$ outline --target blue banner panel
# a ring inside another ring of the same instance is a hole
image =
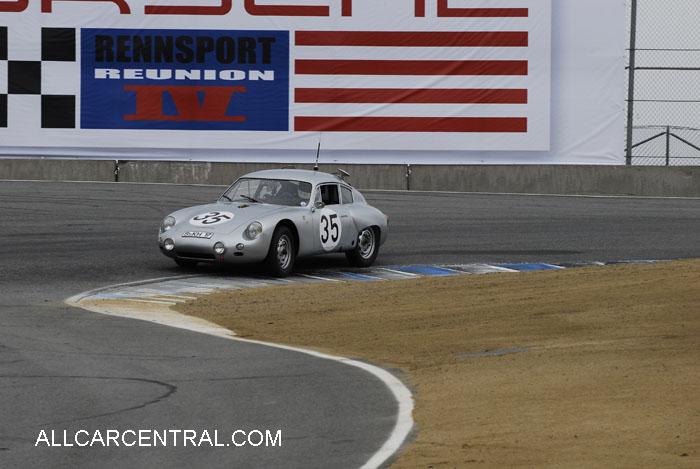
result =
[[[289,31],[164,30],[140,29],[81,29],[81,129],[146,129],[284,131],[289,130]]]

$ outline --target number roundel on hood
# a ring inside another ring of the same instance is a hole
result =
[[[200,214],[190,219],[189,222],[191,225],[200,226],[211,226],[227,222],[233,220],[234,214],[230,212],[220,211],[213,211],[201,214]]]

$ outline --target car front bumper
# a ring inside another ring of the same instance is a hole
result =
[[[259,262],[265,259],[268,253],[270,241],[270,236],[264,233],[254,240],[249,240],[240,235],[215,235],[208,239],[183,237],[181,233],[161,232],[158,237],[159,248],[164,255],[171,258],[204,262],[237,264]],[[225,249],[224,254],[217,254],[214,249],[214,245],[218,242],[224,243]],[[166,239],[171,239],[174,244],[173,250],[166,250],[165,245]]]

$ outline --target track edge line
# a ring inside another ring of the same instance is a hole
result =
[[[388,371],[376,365],[345,357],[331,355],[309,349],[287,345],[242,338],[235,336],[235,332],[209,321],[203,320],[199,327],[187,322],[182,322],[175,324],[154,319],[149,312],[145,312],[143,317],[126,316],[116,313],[111,313],[107,308],[101,309],[87,307],[79,303],[84,299],[97,293],[125,286],[135,286],[156,283],[176,279],[198,277],[202,277],[207,275],[186,275],[182,276],[164,277],[111,285],[94,289],[74,295],[64,300],[65,304],[95,313],[151,322],[170,327],[178,328],[226,339],[272,347],[310,355],[315,357],[334,361],[361,369],[371,374],[382,382],[392,394],[397,402],[398,408],[394,428],[382,445],[361,468],[366,469],[378,468],[398,452],[405,444],[414,426],[412,415],[414,403],[411,391],[395,376]],[[173,316],[188,317],[173,310]],[[203,323],[208,323],[209,327],[202,327]]]

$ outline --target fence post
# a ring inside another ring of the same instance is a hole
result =
[[[670,126],[667,126],[666,129],[666,166],[670,166],[670,137],[671,135],[670,130]]]
[[[637,0],[631,0],[631,14],[630,37],[629,63],[628,86],[628,104],[626,150],[626,165],[632,165],[633,125],[635,70],[636,38],[637,16]]]

